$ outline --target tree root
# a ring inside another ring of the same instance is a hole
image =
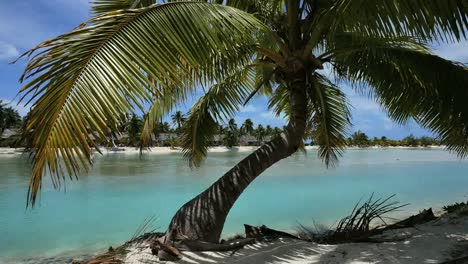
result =
[[[244,223],[245,233],[247,238],[258,238],[256,239],[268,237],[269,238],[279,238],[279,237],[296,239],[299,240],[304,240],[296,236],[285,232],[272,229],[271,229],[264,225],[255,227],[256,226],[252,226],[245,224]]]
[[[225,244],[216,244],[200,241],[191,241],[187,240],[178,242],[178,248],[183,251],[228,251],[237,250],[242,248],[246,245],[255,243],[255,239],[251,238],[247,238],[243,239],[239,239],[231,241]]]

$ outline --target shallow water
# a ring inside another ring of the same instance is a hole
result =
[[[159,219],[151,227],[163,232],[174,212],[185,202],[204,189],[248,153],[231,151],[222,153],[211,153],[202,167],[191,170],[179,154],[146,154],[140,159],[137,154],[114,153],[96,157],[94,166],[89,175],[80,177],[79,181],[67,182],[65,191],[55,191],[47,179],[44,184],[39,206],[32,210],[24,208],[30,169],[26,158],[15,155],[0,155],[0,263],[13,262],[30,257],[80,254],[93,252],[123,243],[131,237],[142,222],[148,217],[155,216]],[[243,194],[229,215],[224,232],[225,236],[243,231],[243,223],[256,225],[263,224],[280,229],[292,229],[300,223],[310,225],[314,222],[331,225],[339,218],[347,214],[358,200],[373,193],[377,196],[397,195],[397,199],[403,203],[412,203],[398,214],[407,214],[429,206],[440,206],[451,202],[468,200],[468,161],[459,159],[443,150],[371,149],[366,150],[348,150],[337,167],[327,170],[316,155],[316,150],[310,150],[307,155],[297,154],[273,166],[254,182]]]

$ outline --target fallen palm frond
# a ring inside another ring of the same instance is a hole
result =
[[[391,201],[396,195],[392,195],[386,198],[381,198],[375,199],[373,194],[364,202],[358,201],[349,215],[341,219],[334,229],[318,228],[316,224],[314,228],[310,228],[300,225],[299,229],[302,236],[316,242],[323,243],[333,243],[354,242],[366,242],[371,241],[370,236],[377,234],[382,230],[381,226],[385,227],[388,226],[386,219],[392,219],[384,215],[409,205],[407,204],[400,204],[396,201]],[[374,224],[375,220],[379,220],[381,221],[380,225]]]

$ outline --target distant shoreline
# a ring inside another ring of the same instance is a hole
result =
[[[354,150],[384,149],[405,149],[409,150],[414,149],[444,149],[446,146],[439,146],[433,145],[425,147],[421,146],[414,147],[402,146],[388,146],[384,147],[380,146],[360,147],[353,147],[355,146],[348,147],[345,149]],[[239,152],[250,152],[256,150],[260,146],[241,146],[229,148],[222,146],[208,148],[210,149],[207,151],[211,153],[235,151]],[[131,154],[135,154],[140,153],[140,149],[136,147],[122,147],[106,148],[102,147],[101,150],[103,154],[120,153]],[[181,153],[181,148],[161,147],[152,147],[147,150],[142,151],[146,154],[162,154]],[[0,155],[16,155],[24,153],[24,148],[10,148],[0,147]],[[318,146],[306,146],[306,150],[311,150],[318,149]]]

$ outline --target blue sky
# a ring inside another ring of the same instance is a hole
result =
[[[89,5],[88,0],[23,0],[21,1],[11,1],[3,5],[0,11],[0,100],[6,101],[19,110],[20,114],[24,115],[27,111],[27,107],[16,104],[17,94],[21,86],[18,80],[26,63],[24,59],[13,65],[9,63],[25,51],[42,41],[68,31],[72,29],[89,17]],[[393,138],[401,138],[411,133],[418,136],[432,134],[428,131],[423,129],[413,122],[400,126],[391,121],[376,103],[353,92],[350,88],[346,86],[342,88],[348,96],[352,105],[353,125],[351,132],[359,129],[364,131],[370,136],[385,136]],[[255,124],[261,123],[265,125],[281,126],[286,122],[274,116],[266,107],[267,103],[266,98],[255,98],[237,115],[236,119],[239,124],[249,117],[253,120]],[[463,43],[437,46],[435,52],[445,58],[468,63],[468,42]],[[188,102],[180,107],[183,111],[192,103]]]

